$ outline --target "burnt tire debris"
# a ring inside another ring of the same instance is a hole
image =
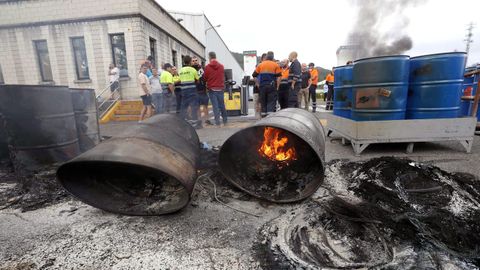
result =
[[[15,173],[11,165],[4,163],[0,163],[0,210],[11,208],[12,209],[18,209],[22,212],[28,212],[60,203],[74,199],[56,180],[56,166],[44,167],[42,171],[30,172],[28,175]]]
[[[479,181],[472,175],[461,173],[448,173],[434,166],[420,164],[410,160],[387,157],[382,157],[363,162],[332,161],[327,166],[327,174],[323,186],[310,200],[264,225],[259,231],[258,240],[254,245],[253,249],[263,269],[403,269],[441,269],[447,265],[452,269],[480,269],[480,224]]]

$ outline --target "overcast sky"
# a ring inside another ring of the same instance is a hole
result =
[[[259,54],[269,50],[273,50],[277,59],[286,58],[290,51],[295,50],[299,53],[299,61],[304,62],[314,62],[318,66],[329,68],[336,65],[336,51],[339,46],[344,44],[351,28],[355,22],[356,8],[352,0],[322,0],[308,1],[304,0],[288,1],[256,0],[238,0],[234,1],[220,0],[194,0],[172,1],[157,0],[166,10],[172,10],[201,13],[205,13],[213,25],[221,24],[221,27],[217,29],[231,51],[240,52],[247,50],[257,50]],[[465,42],[466,28],[470,22],[476,23],[468,64],[480,62],[480,24],[478,14],[480,10],[480,0],[426,0],[425,3],[405,9],[403,13],[410,21],[406,31],[413,40],[413,49],[406,53],[412,56],[424,54],[453,51],[465,51]]]

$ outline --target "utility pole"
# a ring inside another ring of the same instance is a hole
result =
[[[471,43],[473,43],[473,38],[472,40],[473,34],[473,30],[475,26],[473,22],[471,23],[470,23],[467,29],[467,32],[466,37],[464,41],[466,42],[466,47],[467,59],[468,57]]]

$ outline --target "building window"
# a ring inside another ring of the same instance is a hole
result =
[[[181,62],[182,68],[184,65],[184,61],[185,55],[181,55]]]
[[[76,68],[77,79],[81,80],[85,80],[89,79],[89,73],[88,64],[85,46],[84,38],[82,37],[74,37],[76,38],[71,38],[74,55],[75,66]]]
[[[42,81],[47,82],[52,82],[53,78],[50,61],[49,58],[49,54],[46,40],[38,40],[33,42],[36,50],[39,66]]]
[[[157,61],[156,44],[157,46],[156,40],[150,37],[149,39],[150,51],[150,55],[153,59],[152,65],[156,67],[157,67]]]
[[[172,65],[176,67],[178,67],[177,64],[177,52],[174,50],[172,50]]]
[[[126,51],[124,34],[111,34],[110,37],[111,44],[112,48],[112,52],[113,62],[117,68],[119,68],[121,77],[128,77],[128,69]]]
[[[4,84],[5,83],[2,71],[1,66],[0,64],[0,84]]]

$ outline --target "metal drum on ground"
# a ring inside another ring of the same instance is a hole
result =
[[[170,213],[180,210],[188,204],[197,178],[196,166],[199,154],[199,139],[193,127],[176,115],[168,114],[162,114],[149,118],[142,123],[133,125],[119,134],[101,143],[73,160],[62,165],[57,172],[57,177],[62,185],[71,193],[85,203],[104,210],[116,213],[131,215],[158,215]]]
[[[405,115],[407,99],[409,68],[409,57],[404,55],[389,56],[361,59],[354,62],[353,73],[353,81],[352,110],[351,115],[353,120],[362,121],[396,120],[405,119]]]
[[[90,149],[99,143],[101,139],[100,134],[98,116],[98,109],[96,97],[94,89],[74,88],[70,88],[75,118],[76,126],[79,142],[81,152],[84,152]]]
[[[9,153],[7,141],[7,136],[6,131],[5,129],[2,115],[0,113],[0,161],[9,159]]]
[[[4,117],[11,158],[16,170],[34,170],[43,166],[72,159],[79,154],[79,147],[71,96],[68,87],[60,86],[16,85],[0,85],[0,112]]]
[[[222,174],[235,186],[251,195],[265,200],[282,203],[298,201],[306,198],[315,192],[323,181],[325,161],[325,138],[323,128],[319,121],[313,114],[301,109],[289,108],[275,113],[257,122],[252,126],[239,131],[233,135],[222,145],[219,155],[219,163]]]
[[[334,85],[334,101],[333,114],[339,116],[347,118],[351,118],[351,108],[352,94],[353,72],[353,65],[348,65],[346,66],[336,67],[334,71],[334,78],[335,76]]]
[[[407,111],[407,119],[457,118],[460,114],[460,107],[464,77],[466,54],[462,52],[454,52],[452,53],[446,53],[420,56],[412,58],[410,62],[410,84],[408,96]]]

